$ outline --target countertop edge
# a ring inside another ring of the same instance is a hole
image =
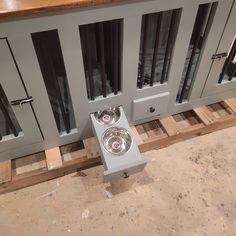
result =
[[[37,6],[26,8],[21,8],[10,10],[6,10],[8,9],[1,11],[0,9],[0,20],[5,20],[16,17],[27,16],[32,16],[38,14],[48,13],[52,13],[56,11],[70,10],[75,9],[79,9],[87,7],[92,7],[97,6],[106,5],[123,2],[129,2],[126,0],[101,0],[95,1],[87,0],[89,1],[84,1],[80,2],[76,1],[72,3],[58,4],[46,6]]]

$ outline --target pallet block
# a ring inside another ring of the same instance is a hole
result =
[[[9,160],[5,161],[0,163],[0,184],[11,181],[11,161]]]
[[[51,149],[45,150],[46,160],[48,170],[57,169],[55,168],[60,168],[62,165],[62,159],[59,147],[55,147],[57,148],[53,148]]]
[[[95,138],[90,138],[78,142],[48,150],[28,156],[19,158],[11,161],[5,161],[0,164],[0,193],[4,193],[16,190],[75,172],[102,164],[99,154]],[[131,127],[135,139],[139,147],[141,153],[154,149],[159,149],[184,140],[216,131],[222,129],[236,125],[236,98],[232,98],[212,105],[200,107],[193,110],[166,117],[143,124]]]

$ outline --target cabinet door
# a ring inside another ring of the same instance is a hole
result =
[[[111,106],[118,105],[123,105],[125,111],[130,122],[142,122],[147,119],[155,119],[171,111],[175,103],[175,98],[173,102],[170,102],[172,98],[176,97],[176,93],[180,80],[185,58],[188,50],[188,45],[195,20],[201,17],[201,14],[206,13],[203,24],[203,28],[210,14],[212,7],[214,12],[215,5],[210,2],[209,4],[201,4],[203,1],[188,2],[190,1],[145,1],[145,2],[134,4],[132,8],[128,5],[118,17],[115,11],[112,20],[89,19],[87,24],[80,22],[79,26],[83,61],[80,60],[81,70],[82,72],[84,68],[85,86],[89,102],[87,102],[87,110],[91,112]],[[205,8],[198,14],[198,10],[201,5]]]
[[[209,68],[199,67],[204,59],[208,58],[209,54],[205,46],[208,40],[210,34],[217,34],[215,27],[217,24],[220,29],[219,38],[221,34],[232,4],[232,0],[226,3],[222,1],[217,2],[207,1],[190,1],[182,5],[180,4],[178,8],[170,8],[166,11],[162,11],[150,14],[144,14],[142,18],[142,27],[140,49],[138,77],[137,84],[138,88],[136,96],[137,100],[134,100],[134,113],[139,115],[135,110],[141,108],[135,105],[141,102],[143,105],[143,113],[146,118],[165,114],[169,114],[176,111],[181,112],[190,101],[196,98],[200,98],[201,94],[206,78],[199,75],[209,72]],[[170,2],[167,6],[171,7]],[[133,119],[138,119],[138,116]]]
[[[35,98],[34,107],[39,124],[45,139],[44,142],[44,148],[49,148],[78,140],[78,132],[75,120],[75,114],[74,107],[71,100],[71,88],[68,83],[68,71],[65,66],[64,61],[65,57],[64,57],[58,30],[56,27],[50,27],[46,30],[35,30],[27,28],[30,32],[24,33],[17,35],[10,35],[8,38],[20,70],[27,89]]]
[[[0,160],[13,158],[17,155],[17,151],[24,146],[26,150],[28,145],[34,144],[42,141],[42,137],[33,112],[31,105],[32,104],[27,102],[30,101],[34,98],[30,98],[26,92],[23,85],[9,47],[7,42],[4,38],[0,42],[0,69],[1,73],[0,82]],[[21,100],[22,104],[18,101]]]
[[[203,92],[204,97],[216,94],[220,94],[225,92],[230,91],[236,90],[236,32],[235,28],[236,16],[236,4],[234,3],[226,25],[221,39],[217,49],[212,59],[212,64],[210,72]]]

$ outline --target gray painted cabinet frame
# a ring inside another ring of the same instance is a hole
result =
[[[219,75],[220,74],[226,59],[224,58],[223,58],[219,60],[214,60],[211,67],[211,71],[210,72],[204,88],[203,95],[204,97],[236,89],[236,80],[233,80],[229,82],[224,82],[218,85]],[[233,6],[230,14],[220,42],[217,48],[217,49],[216,53],[227,52],[228,52],[233,41],[236,35],[236,18],[235,20],[236,12],[236,4],[233,5]]]
[[[12,134],[4,136],[1,141],[0,157],[2,161],[3,160],[8,158],[12,158],[17,155],[19,155],[18,148],[25,147],[36,143],[40,144],[43,140],[32,110],[30,104],[24,104],[21,106],[12,106],[12,109],[21,129],[17,137]],[[1,72],[0,83],[6,95],[8,102],[10,102],[14,100],[26,98],[27,95],[22,84],[21,79],[19,75],[7,43],[6,39],[0,39],[0,70]]]
[[[59,14],[35,17],[35,18],[14,20],[0,24],[0,37],[7,38],[9,42],[27,90],[28,94],[34,97],[33,107],[41,130],[45,139],[41,143],[29,146],[19,147],[19,153],[27,154],[56,146],[65,144],[76,141],[82,138],[92,135],[89,114],[107,107],[122,105],[129,120],[132,124],[132,117],[133,109],[132,104],[135,99],[140,99],[162,93],[170,92],[170,96],[166,112],[160,115],[165,115],[174,113],[189,109],[195,106],[213,102],[219,100],[219,96],[213,96],[201,99],[201,96],[209,70],[211,62],[210,58],[215,51],[219,42],[220,37],[224,29],[226,21],[232,5],[233,0],[219,0],[217,10],[215,16],[198,68],[195,81],[189,101],[178,105],[175,102],[189,44],[199,4],[215,2],[212,0],[196,0],[192,1],[186,0],[153,0],[134,3],[118,4],[112,4],[109,6],[66,11]],[[111,95],[106,98],[99,98],[94,101],[89,101],[87,97],[85,77],[81,46],[80,37],[78,26],[80,25],[104,21],[113,19],[123,19],[123,47],[122,70],[122,90],[117,96]],[[142,15],[145,14],[175,9],[182,8],[181,16],[170,67],[168,82],[161,85],[157,84],[152,87],[145,87],[143,90],[137,89],[137,77],[139,54],[141,27]],[[31,37],[31,33],[45,31],[54,29],[58,31],[74,111],[77,129],[76,127],[70,134],[65,133],[59,134],[53,114],[39,65]],[[152,117],[147,119],[139,121],[141,122],[153,119],[158,117]],[[220,98],[227,96],[224,93]]]
[[[188,101],[184,102],[181,104],[175,104],[175,108],[173,109],[173,113],[176,113],[191,109],[195,107],[213,103],[219,101],[221,101],[228,97],[236,96],[236,92],[234,89],[222,90],[216,90],[217,80],[218,82],[219,75],[223,66],[224,59],[220,60],[220,65],[218,64],[218,60],[214,60],[218,65],[217,70],[212,68],[211,66],[213,62],[212,55],[221,52],[217,49],[219,44],[224,41],[224,37],[231,43],[234,37],[235,33],[235,28],[231,26],[231,29],[234,33],[228,34],[224,31],[226,27],[226,22],[228,26],[230,21],[234,22],[236,21],[235,6],[236,6],[235,1],[222,1],[218,2],[218,6],[215,14],[213,22],[200,59],[200,63],[198,65],[194,83],[193,83]],[[208,83],[210,84],[209,88],[211,91],[211,93],[207,92]],[[213,76],[209,76],[210,71],[215,74]],[[229,18],[229,22],[227,23],[228,18]],[[174,102],[174,97],[172,101]]]

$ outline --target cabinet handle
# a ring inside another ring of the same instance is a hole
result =
[[[157,110],[155,108],[151,107],[150,106],[149,110],[152,114],[153,113]]]
[[[15,100],[13,101],[11,101],[11,105],[14,106],[20,105],[21,107],[22,104],[29,103],[33,102],[33,97],[27,97],[27,98]]]

